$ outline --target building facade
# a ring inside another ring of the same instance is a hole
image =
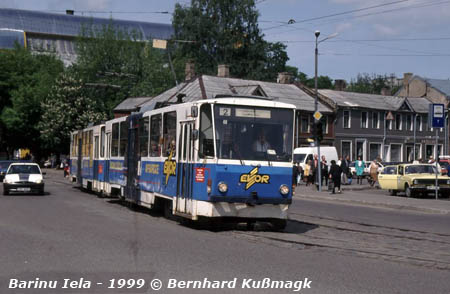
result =
[[[438,133],[440,137],[436,146],[435,141],[435,131],[428,124],[428,107],[431,102],[425,98],[407,98],[327,90],[320,90],[321,94],[335,101],[338,105],[336,113],[335,128],[335,146],[340,156],[350,156],[351,160],[355,160],[359,157],[366,161],[378,158],[390,162],[400,162],[418,160],[423,160],[443,154],[444,142],[444,130],[440,129]]]

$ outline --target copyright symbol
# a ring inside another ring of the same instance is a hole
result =
[[[154,279],[150,282],[150,286],[152,290],[159,291],[162,287],[162,281],[158,279]]]

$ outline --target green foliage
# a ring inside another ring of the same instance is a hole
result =
[[[40,135],[37,125],[41,118],[42,111],[41,106],[41,102],[47,95],[55,79],[63,69],[63,65],[61,61],[57,59],[52,55],[44,55],[44,54],[32,55],[28,50],[18,47],[13,50],[5,51],[0,52],[0,63],[2,67],[2,74],[0,87],[1,99],[1,113],[0,117],[2,132],[0,140],[12,149],[21,148],[25,147],[30,149],[34,155],[38,155],[43,152],[39,139]]]
[[[41,132],[41,138],[44,146],[55,152],[59,152],[68,153],[70,142],[70,133],[74,130],[85,128],[90,123],[97,123],[106,119],[106,114],[99,106],[97,101],[84,95],[82,80],[75,78],[73,73],[64,73],[57,80],[46,99],[42,103],[43,116],[38,126]]]
[[[349,85],[346,90],[348,91],[362,93],[376,94],[380,94],[383,88],[391,88],[392,81],[389,80],[392,78],[385,75],[380,75],[374,74],[370,75],[366,73],[358,74],[356,80],[352,79]],[[391,94],[395,93],[398,88],[393,88],[395,89],[391,89]]]
[[[258,25],[258,13],[256,9],[254,0],[191,0],[190,6],[184,6],[176,4],[172,23],[175,31],[175,39],[187,41],[178,43],[176,54],[176,58],[185,57],[195,61],[197,73],[215,75],[217,66],[221,64],[228,64],[230,68],[230,73],[232,77],[274,81],[277,77],[278,72],[285,71],[285,67],[288,57],[285,50],[286,46],[280,43],[270,43],[265,41]]]
[[[175,81],[168,65],[168,58],[165,51],[153,48],[139,33],[123,31],[111,20],[109,24],[100,28],[90,25],[84,27],[77,42],[77,49],[78,59],[72,70],[81,78],[84,85],[84,95],[88,96],[97,101],[109,116],[112,117],[112,109],[126,98],[138,96],[154,96],[171,87],[175,86]]]
[[[310,78],[304,73],[298,71],[298,68],[291,66],[286,66],[286,71],[292,74],[294,81],[295,82],[299,82],[303,84],[312,89],[316,88],[315,87],[315,82],[314,77]],[[332,89],[334,88],[333,84],[333,80],[330,77],[326,76],[319,76],[318,79],[318,89]]]

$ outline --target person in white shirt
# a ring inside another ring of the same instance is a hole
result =
[[[266,140],[264,132],[260,132],[260,133],[257,140],[253,145],[253,147],[254,151],[259,152],[267,152],[268,149],[270,149],[270,145]]]

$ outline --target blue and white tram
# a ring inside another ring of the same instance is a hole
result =
[[[111,194],[112,188],[120,189],[120,195],[131,201],[143,206],[152,207],[158,203],[164,203],[173,214],[196,220],[200,217],[231,217],[247,219],[262,219],[270,221],[279,226],[284,226],[287,218],[287,209],[292,200],[292,163],[294,112],[295,106],[270,100],[236,97],[203,100],[169,106],[135,114],[106,122],[107,151],[104,171],[110,175],[105,177],[104,194]]]

